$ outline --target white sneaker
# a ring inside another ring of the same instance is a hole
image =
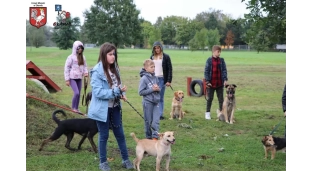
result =
[[[211,119],[210,114],[210,112],[205,112],[205,119],[210,120]]]

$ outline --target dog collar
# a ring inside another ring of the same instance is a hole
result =
[[[180,101],[180,99],[178,98],[174,98],[178,101]]]

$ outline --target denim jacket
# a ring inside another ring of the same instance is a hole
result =
[[[92,89],[92,97],[91,101],[89,105],[88,113],[88,117],[95,120],[105,122],[107,121],[108,105],[109,99],[113,99],[121,95],[121,93],[118,87],[116,87],[112,89],[110,86],[104,73],[102,62],[97,63],[90,72],[91,81],[90,82]]]

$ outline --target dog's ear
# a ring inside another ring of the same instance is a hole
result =
[[[164,134],[165,133],[160,133],[158,134],[159,138],[163,138]]]
[[[229,86],[228,83],[225,87],[227,88]]]
[[[231,84],[236,88],[237,86],[235,84]]]
[[[268,139],[267,135],[266,137],[265,135],[262,140],[262,143],[265,143]]]
[[[175,97],[179,96],[178,95],[178,91],[175,91],[174,94]]]

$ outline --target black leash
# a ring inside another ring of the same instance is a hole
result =
[[[283,117],[281,121],[280,121],[278,125],[276,125],[274,129],[273,129],[269,135],[273,135],[273,134],[277,129],[280,125],[284,118],[287,118],[285,117],[287,116]]]
[[[137,114],[139,114],[144,121],[150,125],[150,127],[153,131],[157,132],[158,135],[158,132],[153,128],[151,124],[149,124],[139,112],[136,110],[128,100],[125,101],[135,110]]]
[[[174,91],[171,85],[170,86],[170,87],[172,90],[173,91]]]
[[[81,104],[82,102],[82,106],[86,106],[87,102],[86,101],[86,92],[88,84],[89,80],[88,82],[89,78],[88,79],[89,76],[88,74],[88,77],[84,77],[84,84],[83,82],[84,86],[84,90],[82,100]]]

